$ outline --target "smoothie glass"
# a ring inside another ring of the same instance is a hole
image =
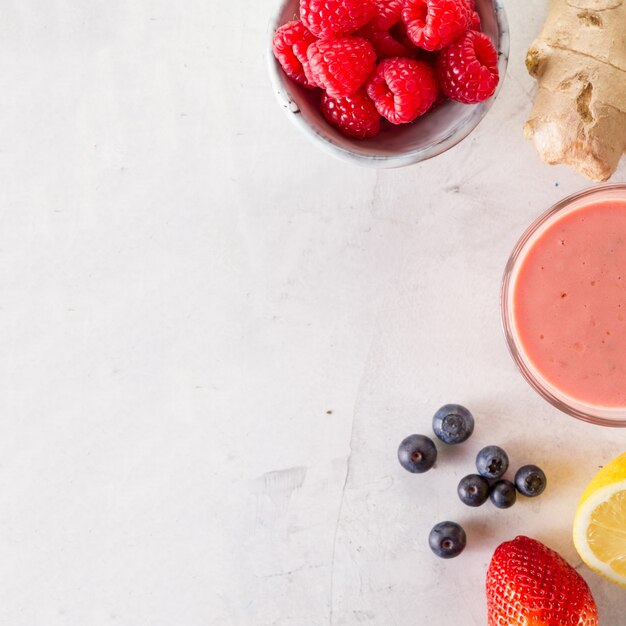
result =
[[[584,190],[560,201],[534,221],[519,239],[506,265],[501,290],[501,318],[510,353],[525,379],[542,397],[567,414],[594,424],[626,427],[626,184],[607,184]]]

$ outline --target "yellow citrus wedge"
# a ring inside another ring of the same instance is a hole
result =
[[[595,475],[583,493],[576,512],[573,529],[573,538],[575,546],[582,560],[592,569],[613,582],[626,587],[626,452],[611,461]]]

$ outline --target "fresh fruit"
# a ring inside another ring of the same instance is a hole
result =
[[[497,507],[503,509],[510,508],[516,501],[516,491],[515,486],[510,480],[502,479],[496,482],[491,488],[489,496],[493,504]]]
[[[429,537],[429,545],[434,554],[445,559],[456,557],[464,550],[467,540],[465,531],[459,524],[449,521],[444,521],[435,525],[430,532]]]
[[[469,506],[476,507],[481,505],[489,498],[489,483],[485,478],[477,474],[470,474],[461,479],[458,485],[457,490],[459,497],[463,503]]]
[[[333,98],[326,93],[322,94],[321,109],[326,120],[336,127],[346,136],[361,138],[373,137],[380,131],[380,116],[373,103],[362,89],[349,96],[338,98]]]
[[[472,16],[469,28],[471,30],[481,31],[482,25],[480,16],[478,12],[474,10],[472,13]]]
[[[457,404],[448,404],[441,407],[434,415],[432,424],[435,435],[443,442],[447,444],[457,444],[466,441],[472,434],[474,427],[474,419],[469,410],[462,406]]]
[[[595,602],[585,581],[561,556],[538,541],[524,536],[519,536],[514,540],[501,544],[495,551],[487,571],[486,586],[488,613],[488,626],[598,626],[598,616]]]
[[[453,100],[468,104],[477,103],[485,100],[493,95],[499,82],[498,64],[498,53],[488,36],[475,30],[470,30],[440,53],[437,63],[437,75],[440,86],[444,94]]]
[[[359,37],[344,37],[315,41],[308,48],[307,54],[313,78],[318,85],[326,90],[329,96],[336,98],[350,95],[360,88],[371,73],[374,68],[376,59],[374,51],[369,41]]]
[[[529,497],[535,497],[541,494],[546,489],[547,481],[544,471],[535,465],[526,465],[518,469],[515,475],[514,481],[518,491],[523,495]]]
[[[490,445],[480,450],[476,458],[476,466],[479,474],[490,480],[497,479],[504,475],[508,467],[509,463],[508,457],[505,451],[498,446]]]
[[[465,0],[405,0],[401,15],[403,21],[406,25],[408,36],[418,46],[430,51],[442,49],[450,44],[467,30],[472,20],[472,11]]]
[[[388,30],[398,22],[401,18],[401,12],[403,4],[403,0],[375,0],[375,13],[370,22],[377,30]]]
[[[357,35],[367,39],[372,45],[378,59],[382,59],[397,56],[409,57],[413,52],[406,46],[395,38],[389,30],[382,30],[377,28],[372,21],[357,32]]]
[[[433,442],[430,438],[423,435],[414,434],[405,438],[401,443],[398,449],[398,458],[401,465],[408,471],[414,473],[422,473],[432,468],[437,458],[437,450]]]
[[[308,89],[319,88],[327,93],[320,98],[320,107],[324,118],[353,140],[374,137],[378,132],[380,121],[370,114],[371,109],[361,95],[340,104],[335,101],[351,96],[364,86],[366,96],[373,102],[378,114],[393,124],[407,124],[446,101],[448,92],[442,93],[439,84],[442,75],[447,79],[446,87],[458,100],[484,96],[485,81],[481,78],[477,87],[475,73],[463,67],[467,75],[455,83],[459,70],[456,57],[445,63],[438,63],[439,56],[451,57],[450,50],[473,29],[480,29],[480,18],[475,9],[474,0],[300,0],[300,19],[283,25],[274,33],[273,52],[288,78]],[[478,42],[474,56],[482,61],[482,43]],[[464,80],[472,82],[464,91]]]
[[[481,30],[481,23],[480,16],[476,10],[475,4],[475,0],[466,0],[469,9],[472,15],[470,22],[469,29],[477,30]]]
[[[302,22],[316,37],[325,38],[336,36],[347,35],[353,33],[366,24],[376,14],[376,8],[374,0],[300,0],[300,14]]]
[[[316,84],[311,74],[307,54],[307,50],[310,44],[316,40],[315,36],[299,21],[293,21],[283,25],[276,31],[273,41],[273,52],[287,76],[297,83],[309,89],[315,88]]]
[[[432,70],[426,63],[399,57],[393,57],[381,61],[367,83],[366,87],[368,96],[372,99],[379,113],[393,124],[409,123],[427,111],[436,99],[438,90]]]
[[[626,586],[626,452],[613,460],[597,472],[583,493],[576,512],[573,528],[574,543],[580,556],[589,567],[613,582]]]
[[[418,52],[427,52],[421,48],[418,48],[411,40],[408,36],[405,23],[400,20],[388,30],[395,40],[399,42],[410,51],[412,57]]]

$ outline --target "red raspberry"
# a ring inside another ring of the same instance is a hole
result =
[[[472,14],[472,18],[470,24],[469,29],[474,30],[481,31],[481,26],[482,28],[480,16],[478,12],[474,10]]]
[[[390,33],[394,39],[402,44],[406,48],[411,51],[411,56],[420,51],[423,51],[423,49],[416,46],[411,40],[408,35],[406,26],[402,20],[400,20],[390,29]]]
[[[437,97],[438,90],[433,71],[429,65],[423,62],[405,58],[395,57],[381,61],[372,77],[368,80],[366,88],[368,96],[373,100],[379,113],[393,124],[409,123],[429,109]]]
[[[388,30],[401,19],[401,13],[403,0],[375,0],[376,12],[370,23],[378,30]]]
[[[300,21],[292,21],[278,28],[273,39],[273,52],[287,76],[297,83],[311,90],[317,86],[311,74],[307,54],[307,49],[316,39]]]
[[[374,0],[300,0],[300,12],[302,23],[316,36],[322,38],[351,34],[366,24],[375,14],[375,7]]]
[[[471,21],[468,29],[481,31],[481,22],[479,13],[475,9],[475,0],[466,0],[468,6],[472,14]]]
[[[464,32],[468,29],[472,16],[472,12],[466,0],[405,0],[401,16],[407,27],[407,32],[411,40],[418,46],[431,51],[442,49],[451,43]]]
[[[307,54],[313,78],[319,86],[326,90],[329,96],[336,98],[351,95],[362,85],[374,69],[376,58],[372,45],[365,39],[358,37],[344,37],[317,41],[309,46]]]
[[[440,87],[447,96],[456,101],[468,104],[484,101],[494,93],[499,80],[497,51],[488,36],[475,30],[470,30],[455,42],[440,53],[436,69]]]
[[[323,114],[327,121],[336,126],[346,136],[358,138],[364,138],[376,136],[380,129],[380,116],[373,103],[367,96],[364,90],[360,89],[350,96],[339,98],[332,98],[326,93],[322,94],[321,109]]]
[[[407,57],[412,55],[412,50],[407,47],[395,38],[389,30],[381,30],[376,27],[373,20],[357,32],[358,35],[369,40],[373,47],[378,59],[396,56],[402,56]]]

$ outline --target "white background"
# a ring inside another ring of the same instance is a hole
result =
[[[513,36],[509,71],[499,99],[478,129],[458,147],[425,164],[395,171],[363,170],[319,153],[291,124],[274,101],[266,70],[266,29],[273,2],[8,0],[3,5],[0,23],[0,381],[0,624],[12,626],[382,625],[485,626],[484,573],[497,543],[523,532],[546,542],[579,568],[596,594],[604,626],[622,626],[626,593],[581,567],[570,538],[572,516],[582,488],[600,465],[626,449],[626,433],[579,423],[542,402],[523,381],[508,356],[499,323],[498,286],[509,251],[528,222],[552,203],[588,183],[567,169],[543,165],[521,133],[534,88],[523,67],[524,52],[544,19],[545,1],[506,2]],[[529,461],[545,467],[551,485],[543,497],[505,510],[463,508],[454,491],[479,448],[491,442],[507,447],[514,467]],[[397,443],[410,432],[428,432],[432,412],[446,401],[466,404],[477,416],[475,435],[463,448],[442,450],[436,470],[419,477],[403,472],[395,458]],[[464,523],[470,542],[461,558],[444,562],[432,556],[425,541],[431,525],[448,517]]]

